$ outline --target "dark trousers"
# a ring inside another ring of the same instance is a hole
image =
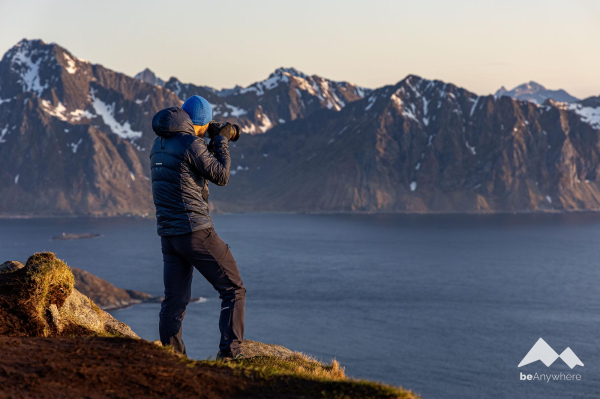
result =
[[[185,346],[182,339],[182,323],[186,309],[191,297],[191,286],[194,267],[212,284],[222,301],[219,324],[221,335],[219,350],[233,356],[239,353],[244,331],[244,308],[246,291],[239,272],[237,264],[228,246],[211,227],[206,229],[183,235],[161,237],[164,266],[164,274],[165,298],[162,302],[159,329],[162,345],[172,345],[178,353],[186,354]]]

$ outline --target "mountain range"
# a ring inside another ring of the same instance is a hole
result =
[[[579,99],[571,95],[564,90],[561,89],[557,90],[549,90],[540,84],[533,81],[531,81],[516,87],[509,91],[503,86],[495,93],[495,97],[508,96],[520,100],[530,101],[538,104],[542,104],[548,99],[559,102],[577,102]]]
[[[541,103],[516,99],[508,95],[480,96],[452,84],[410,75],[393,85],[372,89],[305,74],[292,68],[279,68],[264,80],[245,87],[221,90],[184,83],[173,77],[164,82],[147,69],[133,78],[81,59],[56,44],[24,39],[2,56],[0,68],[0,215],[99,215],[150,214],[154,212],[149,181],[149,149],[155,137],[151,127],[151,117],[162,108],[180,105],[189,95],[200,94],[212,104],[215,120],[237,122],[246,134],[230,147],[232,158],[232,176],[228,186],[211,188],[211,208],[220,211],[367,212],[470,212],[584,210],[600,210],[600,97],[572,101],[547,99]]]
[[[278,68],[266,79],[244,88],[237,86],[232,89],[217,90],[209,87],[183,83],[173,77],[165,82],[148,69],[136,75],[137,79],[171,90],[183,100],[196,94],[205,98],[211,103],[214,118],[239,124],[243,132],[252,134],[263,133],[275,126],[303,118],[323,108],[339,111],[348,103],[363,98],[372,91],[346,82],[336,82],[315,75],[309,76],[293,68]]]

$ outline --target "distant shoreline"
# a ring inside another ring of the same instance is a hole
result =
[[[254,214],[278,214],[301,215],[497,215],[542,214],[565,214],[584,213],[596,214],[600,213],[600,209],[595,210],[547,210],[525,211],[486,211],[482,212],[472,211],[456,211],[452,212],[440,211],[383,211],[379,212],[363,211],[309,211],[266,211],[244,212],[213,212],[212,215],[231,215]],[[115,219],[122,218],[141,219],[156,220],[155,215],[147,216],[126,214],[116,215],[22,215],[0,214],[0,220],[25,219]]]

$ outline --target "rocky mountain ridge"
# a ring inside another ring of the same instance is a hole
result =
[[[136,79],[77,58],[62,47],[37,40],[23,40],[2,57],[0,68],[0,215],[142,215],[154,213],[150,188],[148,150],[155,138],[150,125],[152,115],[162,108],[179,105],[188,95],[201,94],[214,104],[215,119],[235,121],[244,127],[245,135],[231,146],[232,166],[230,185],[211,189],[211,208],[220,211],[382,212],[465,212],[598,210],[600,102],[597,97],[569,103],[547,100],[542,104],[514,99],[508,96],[480,96],[452,84],[411,75],[396,84],[369,91],[347,83],[307,75],[288,67],[277,70],[267,79],[246,87],[219,91],[204,86],[184,85],[173,77],[164,83],[147,70]]]
[[[363,98],[370,93],[371,89],[360,87],[347,82],[337,82],[315,75],[309,76],[293,68],[278,68],[266,79],[252,84],[245,88],[238,86],[232,89],[217,90],[209,87],[183,83],[173,77],[164,82],[148,69],[136,75],[137,79],[164,87],[174,92],[183,101],[193,95],[200,95],[209,101],[213,109],[213,117],[239,124],[245,133],[256,134],[264,133],[272,127],[305,117],[321,109],[341,110],[346,104]]]
[[[274,128],[260,137],[240,143],[240,155],[233,164],[236,174],[228,190],[218,190],[212,198],[218,209],[221,201],[230,208],[234,197],[253,192],[235,210],[261,210],[292,209],[310,212],[360,211],[371,212],[463,212],[589,210],[600,209],[599,173],[600,167],[600,136],[595,124],[583,115],[590,115],[595,101],[571,104],[548,102],[542,106],[508,97],[480,96],[451,84],[423,79],[413,75],[394,85],[377,89],[367,98],[351,103],[339,112],[323,111],[293,124]],[[276,161],[294,153],[284,163]]]

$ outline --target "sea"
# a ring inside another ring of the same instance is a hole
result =
[[[229,244],[239,266],[247,290],[245,338],[278,344],[325,361],[338,360],[349,376],[402,386],[428,398],[583,398],[600,397],[600,213],[575,213],[567,214],[508,214],[486,215],[223,214],[213,216],[217,233]],[[143,291],[155,295],[162,295],[162,257],[154,219],[128,218],[0,219],[0,260],[24,260],[36,251],[52,251],[72,266],[87,270],[119,287]],[[183,334],[190,358],[205,359],[217,355],[219,299],[212,287],[196,271],[192,295],[203,299],[188,305]],[[144,339],[158,340],[158,316],[160,304],[146,303],[110,312],[118,319],[126,323]],[[559,357],[548,366],[540,361],[517,367],[540,337],[559,355],[569,347],[582,363],[571,368]],[[51,237],[64,233],[100,233],[98,238],[69,241],[52,241]]]

